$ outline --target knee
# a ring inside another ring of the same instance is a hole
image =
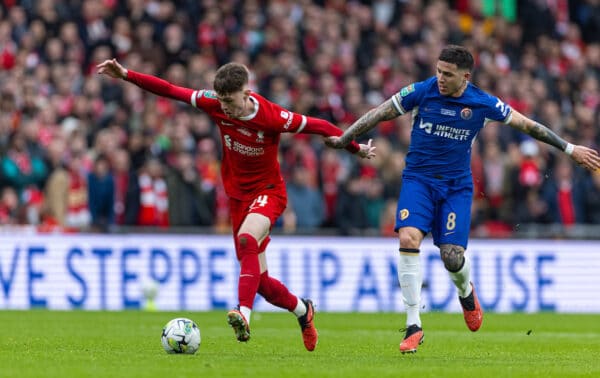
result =
[[[449,244],[442,244],[440,247],[441,258],[444,263],[446,269],[451,272],[458,272],[463,267],[464,263],[464,248],[461,246]]]
[[[253,254],[257,255],[259,253],[258,248],[258,243],[256,239],[252,235],[248,233],[237,234],[236,241],[236,253],[238,260],[241,260],[244,256]]]
[[[247,246],[249,234],[241,234],[237,236],[237,243],[239,247],[243,248]]]
[[[411,230],[404,229],[400,229],[399,232],[400,247],[403,248],[418,249],[420,246],[420,238],[415,235]]]
[[[258,245],[257,239],[251,234],[249,233],[241,233],[237,235],[236,240],[238,246],[243,249],[246,248],[252,248],[256,245]]]

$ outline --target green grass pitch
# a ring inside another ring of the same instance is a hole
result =
[[[530,377],[600,377],[600,315],[532,314],[486,314],[482,328],[474,334],[467,330],[461,314],[427,313],[422,315],[426,340],[415,355],[402,355],[398,350],[404,314],[387,313],[317,313],[315,322],[321,336],[316,350],[311,353],[304,350],[298,325],[293,315],[285,313],[254,313],[251,326],[253,339],[244,344],[235,341],[232,331],[226,323],[226,312],[118,312],[0,311],[0,377],[272,377]],[[202,336],[201,348],[196,355],[168,355],[163,351],[160,341],[161,328],[169,319],[181,316],[189,317],[199,325]]]

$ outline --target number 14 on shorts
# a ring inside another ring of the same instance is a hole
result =
[[[260,207],[265,207],[268,202],[268,195],[259,195],[252,203],[251,202],[250,209],[254,209]]]

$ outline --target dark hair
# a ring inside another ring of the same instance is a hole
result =
[[[248,84],[249,76],[247,68],[242,64],[231,62],[220,67],[216,72],[213,84],[213,88],[218,95],[230,94],[242,90],[245,85]]]
[[[465,48],[461,46],[455,45],[447,45],[441,52],[438,59],[442,61],[447,62],[452,64],[456,64],[458,69],[466,69],[470,71],[473,69],[474,63],[474,59],[471,53]]]

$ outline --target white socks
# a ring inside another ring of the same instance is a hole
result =
[[[306,306],[303,301],[299,298],[298,297],[298,302],[293,312],[297,317],[300,317],[306,314],[307,310]]]
[[[252,309],[249,308],[241,305],[239,310],[247,321],[248,325],[250,324],[250,318],[252,310]]]
[[[422,281],[420,267],[420,253],[402,253],[401,251],[398,266],[398,276],[404,303],[407,313],[407,325],[415,324],[421,328],[421,321],[419,313],[421,286],[422,288]]]
[[[459,271],[455,272],[449,272],[450,277],[453,282],[458,290],[458,295],[463,298],[467,297],[472,292],[472,287],[470,284],[470,260],[464,255],[464,262],[463,266]]]

